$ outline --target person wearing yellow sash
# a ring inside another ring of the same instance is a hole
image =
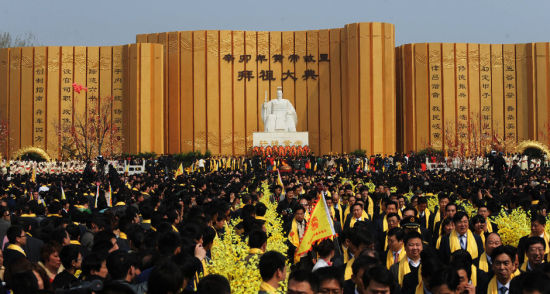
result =
[[[487,294],[510,294],[510,283],[512,279],[517,268],[515,264],[516,255],[516,251],[514,247],[510,246],[498,246],[492,253],[492,258],[493,262],[492,266],[494,273],[494,277],[490,281],[487,288]]]
[[[452,219],[456,213],[457,211],[457,205],[454,203],[449,203],[445,206],[445,210],[444,218],[448,218]],[[442,220],[436,223],[435,223],[433,235],[432,239],[436,241],[440,235],[441,237],[442,231],[442,224],[443,218]]]
[[[383,232],[387,232],[388,228],[388,221],[387,216],[391,214],[397,214],[398,210],[398,203],[390,200],[386,200],[384,201],[383,201],[385,208],[383,211],[375,221],[376,221],[376,227],[379,233]]]
[[[388,248],[388,242],[387,233],[392,229],[400,226],[400,223],[401,219],[398,214],[394,213],[391,213],[386,216],[387,222],[387,230],[379,234],[378,243],[378,248],[379,252],[385,252]]]
[[[285,256],[280,253],[276,251],[269,251],[264,254],[260,258],[258,266],[262,280],[259,290],[258,294],[273,294],[278,293],[278,288],[280,287],[279,282],[286,280],[286,260]]]
[[[344,220],[348,220],[347,219],[351,211],[351,207],[355,204],[356,198],[355,196],[351,195],[350,195],[347,200],[347,204],[345,209],[344,212]]]
[[[468,250],[473,260],[478,259],[480,255],[484,252],[481,238],[473,233],[469,230],[469,221],[468,216],[464,211],[459,211],[454,215],[453,220],[456,229],[448,236],[442,237],[439,249],[441,258],[444,263],[448,263],[450,259],[450,255],[454,252],[460,249]]]
[[[27,258],[27,255],[23,248],[26,244],[27,238],[27,233],[23,230],[21,226],[15,225],[11,225],[13,226],[9,227],[6,233],[9,243],[3,252],[4,261],[3,265],[8,266],[15,261],[20,258]]]
[[[416,207],[418,214],[418,218],[420,222],[421,228],[428,230],[429,228],[429,221],[431,216],[431,212],[430,211],[427,207],[427,198],[425,197],[419,197],[417,207]]]
[[[404,237],[404,248],[407,255],[401,259],[399,263],[393,264],[390,268],[390,270],[401,287],[403,284],[403,280],[405,276],[410,273],[417,274],[421,262],[420,253],[422,252],[423,248],[422,236],[417,232],[412,231]]]
[[[526,257],[526,253],[527,249],[526,245],[528,237],[539,236],[545,240],[545,254],[549,254],[549,241],[550,237],[545,229],[546,223],[546,217],[539,214],[535,214],[531,219],[531,233],[527,236],[520,238],[518,246],[519,263],[522,264]]]
[[[445,215],[445,210],[446,206],[450,201],[449,197],[447,194],[441,193],[438,195],[438,206],[435,207],[434,212],[434,213],[430,215],[429,224],[429,229],[431,229],[433,233],[435,229],[435,224],[439,222],[444,219]]]
[[[386,259],[386,266],[389,270],[391,266],[400,262],[406,255],[403,242],[404,236],[404,231],[400,228],[396,227],[389,230],[387,234],[387,242],[388,248],[385,253]]]
[[[360,189],[360,193],[361,197],[364,201],[368,201],[367,212],[371,219],[374,217],[374,203],[371,197],[369,196],[367,187],[361,187]]]
[[[544,262],[544,256],[545,256],[544,252],[546,248],[546,244],[544,239],[540,237],[537,236],[533,237],[529,237],[526,242],[526,246],[527,250],[526,251],[527,259],[523,263],[520,268],[520,270],[522,273],[534,271],[536,267],[537,267]]]
[[[481,215],[486,221],[487,226],[486,231],[486,232],[490,233],[494,232],[498,232],[498,228],[497,224],[496,224],[490,220],[490,212],[486,204],[482,203],[484,204],[479,205],[478,208],[478,215]]]
[[[481,270],[487,273],[492,273],[492,264],[491,255],[494,249],[502,245],[501,237],[496,233],[491,233],[487,235],[485,245],[486,250],[480,257],[477,263],[477,267]]]
[[[369,220],[368,216],[364,210],[363,209],[363,204],[360,202],[355,202],[351,208],[352,213],[349,214],[346,220],[344,225],[344,229],[353,228],[356,222],[359,221],[367,221]]]
[[[485,243],[487,231],[487,225],[486,220],[483,216],[479,215],[475,215],[471,220],[471,224],[472,230],[474,234],[479,236],[482,240],[482,242],[484,246],[484,251],[485,249]]]
[[[289,239],[290,243],[296,247],[298,247],[299,243],[303,236],[307,225],[307,221],[305,219],[305,209],[303,206],[299,206],[296,210],[294,214],[294,217],[291,223],[291,228],[289,232],[288,241]]]

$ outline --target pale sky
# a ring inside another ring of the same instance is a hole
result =
[[[550,0],[476,0],[399,1],[395,0],[377,1],[281,0],[277,1],[247,0],[217,0],[213,1],[165,0],[150,1],[140,0],[127,1],[107,0],[82,1],[78,0],[0,0],[0,31],[17,35],[32,32],[40,45],[74,45],[97,46],[135,43],[135,34],[174,31],[207,29],[269,31],[301,30],[339,28],[349,23],[374,21],[394,23],[396,30],[396,45],[421,42],[521,43],[529,42],[550,42]]]

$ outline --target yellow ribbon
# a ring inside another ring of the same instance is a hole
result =
[[[26,253],[25,252],[19,245],[13,244],[9,244],[7,248],[8,249],[17,251],[21,253],[26,257]]]
[[[466,246],[467,246],[466,250],[471,254],[472,259],[476,259],[478,256],[478,251],[477,244],[475,240],[474,236],[470,230],[468,230],[466,236],[467,234],[467,242]],[[460,245],[460,242],[456,230],[453,230],[450,235],[450,253],[452,253],[458,250],[462,249]]]
[[[392,250],[388,250],[386,261],[386,265],[388,269],[394,264],[394,256]],[[398,257],[398,261],[401,261],[405,256],[406,258],[406,253],[403,247],[402,247]]]

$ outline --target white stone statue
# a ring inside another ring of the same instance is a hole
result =
[[[282,87],[277,87],[277,99],[269,101],[267,99],[267,91],[266,93],[265,100],[262,106],[261,114],[264,125],[264,132],[296,132],[297,115],[294,107],[287,99],[283,99]]]

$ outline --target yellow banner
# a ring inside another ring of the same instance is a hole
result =
[[[320,197],[312,212],[303,237],[296,251],[296,257],[300,256],[308,252],[311,248],[314,242],[328,238],[336,235],[333,224],[327,205],[325,201],[324,197]]]

